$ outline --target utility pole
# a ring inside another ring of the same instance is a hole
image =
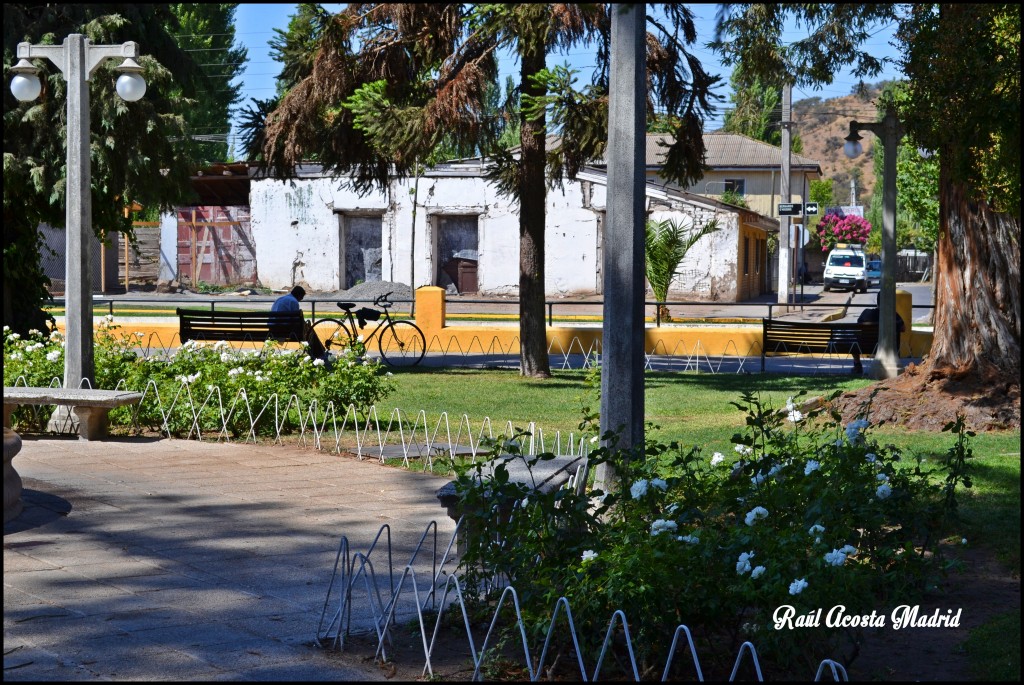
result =
[[[612,4],[608,161],[607,227],[603,255],[604,294],[601,372],[601,399],[600,416],[601,432],[619,431],[618,442],[607,444],[609,448],[642,448],[644,441],[644,284],[646,72],[645,4]],[[596,474],[597,487],[606,491],[618,489],[618,475],[613,464],[605,462],[597,467]]]
[[[787,83],[783,85],[781,127],[782,143],[780,203],[787,203],[791,202],[790,174],[791,130],[791,110],[792,88],[791,84]],[[790,236],[791,217],[781,215],[780,220],[779,249],[778,300],[779,304],[788,304],[790,300],[791,264]]]

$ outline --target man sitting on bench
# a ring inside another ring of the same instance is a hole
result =
[[[309,322],[305,321],[299,302],[305,297],[305,290],[300,286],[295,286],[289,293],[277,299],[272,306],[271,312],[279,315],[276,322],[272,322],[270,328],[274,335],[283,337],[292,336],[297,342],[304,340],[308,343],[307,352],[312,359],[321,359],[327,362],[327,352]]]

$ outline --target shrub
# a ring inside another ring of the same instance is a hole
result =
[[[500,466],[487,478],[478,467],[460,474],[457,483],[464,512],[489,512],[474,519],[461,570],[480,611],[486,611],[503,579],[516,587],[532,644],[544,639],[557,598],[566,595],[591,669],[614,611],[625,611],[637,660],[646,675],[661,672],[676,625],[685,624],[695,633],[702,662],[730,664],[743,640],[752,640],[765,663],[775,664],[782,673],[806,675],[825,657],[838,658],[837,650],[854,645],[859,627],[780,630],[773,625],[777,608],[790,606],[797,617],[842,603],[848,616],[864,616],[897,598],[900,605],[921,592],[940,569],[935,556],[947,495],[920,461],[907,460],[899,449],[871,441],[863,418],[842,427],[839,415],[821,408],[804,414],[791,398],[785,410],[776,411],[748,393],[735,405],[747,414],[745,432],[734,436],[735,454],[704,456],[699,448],[649,439],[641,454],[596,450],[590,463],[613,462],[622,481],[620,493],[562,491],[540,494],[512,481]]]
[[[146,356],[140,346],[145,334],[124,332],[108,314],[98,328],[94,346],[96,388],[122,388],[148,393],[138,409],[138,424],[163,431],[165,419],[160,411],[168,412],[166,428],[175,434],[190,434],[195,422],[201,431],[229,431],[235,435],[245,435],[251,426],[247,401],[254,418],[275,395],[282,413],[293,394],[301,401],[304,411],[315,401],[320,422],[331,402],[340,419],[351,404],[362,413],[393,391],[394,384],[380,362],[366,358],[364,346],[357,344],[334,358],[332,364],[311,360],[304,350],[283,348],[274,341],[267,341],[261,350],[239,350],[222,341],[214,343],[186,342],[170,355],[153,353]],[[14,385],[21,377],[28,386],[47,386],[63,378],[63,336],[57,332],[34,331],[24,338],[4,327],[4,385]],[[111,426],[129,427],[134,407],[123,407],[110,411]],[[271,410],[258,420],[258,430],[264,434],[275,434]],[[24,422],[33,414],[30,406],[15,411],[14,417]],[[296,412],[289,411],[283,429],[296,428]],[[221,424],[223,414],[231,415],[227,426]]]

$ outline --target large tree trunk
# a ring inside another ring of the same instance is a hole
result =
[[[545,146],[545,117],[531,120],[521,115],[521,165],[519,200],[520,204],[520,349],[521,375],[531,377],[550,377],[545,324],[544,244],[546,211]],[[523,95],[539,96],[544,94],[543,87],[533,84],[529,77],[545,68],[545,46],[543,33],[538,31],[532,45],[525,45],[530,39],[521,35],[521,86]]]
[[[934,336],[928,362],[930,379],[946,378],[959,379],[972,375],[995,388],[1008,382],[1019,383],[1021,367],[1020,326],[1020,221],[1010,215],[996,212],[984,202],[973,200],[965,188],[943,177],[940,187],[940,210],[941,234],[935,271],[936,285]]]

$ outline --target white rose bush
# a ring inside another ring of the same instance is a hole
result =
[[[323,421],[328,403],[332,403],[340,421],[350,404],[362,412],[394,390],[394,383],[379,362],[363,358],[365,350],[358,343],[336,356],[331,364],[314,363],[303,350],[287,348],[271,340],[261,348],[233,348],[228,342],[186,342],[168,355],[142,347],[144,334],[122,331],[109,315],[100,320],[94,347],[96,389],[126,389],[146,393],[136,418],[140,427],[184,436],[192,432],[196,420],[201,431],[219,433],[226,428],[234,437],[247,435],[252,425],[249,414],[256,418],[257,435],[274,435],[274,410],[260,412],[276,395],[284,432],[299,427],[298,409],[288,402],[294,394],[305,412],[315,401],[319,421]],[[63,379],[64,337],[61,333],[33,331],[23,337],[4,328],[4,385],[49,386]],[[121,407],[109,413],[112,429],[131,429],[133,407]],[[21,406],[12,417],[21,427],[31,423],[35,415],[44,426],[49,415]],[[229,417],[227,426],[222,425],[224,417]],[[249,409],[240,398],[248,399]]]
[[[825,406],[793,417],[793,407],[778,412],[748,393],[735,405],[747,414],[745,431],[734,436],[735,454],[725,465],[720,452],[704,457],[700,448],[661,443],[650,437],[642,453],[597,449],[590,464],[613,461],[620,480],[615,492],[560,490],[542,494],[510,480],[500,467],[491,479],[469,466],[456,481],[464,512],[481,511],[459,570],[484,617],[497,596],[493,579],[501,578],[516,588],[531,644],[542,644],[558,597],[567,597],[586,661],[593,665],[614,611],[626,613],[633,649],[645,677],[660,677],[676,626],[686,624],[693,633],[702,664],[731,665],[743,640],[753,640],[762,662],[778,676],[808,677],[823,657],[842,659],[852,653],[859,628],[773,630],[772,612],[781,605],[793,605],[798,615],[844,603],[848,614],[868,614],[893,602],[912,603],[943,570],[938,543],[949,520],[941,480],[943,465],[905,456],[899,449],[872,441],[866,417],[846,425]],[[502,506],[502,502],[520,502],[529,493],[528,506]]]

